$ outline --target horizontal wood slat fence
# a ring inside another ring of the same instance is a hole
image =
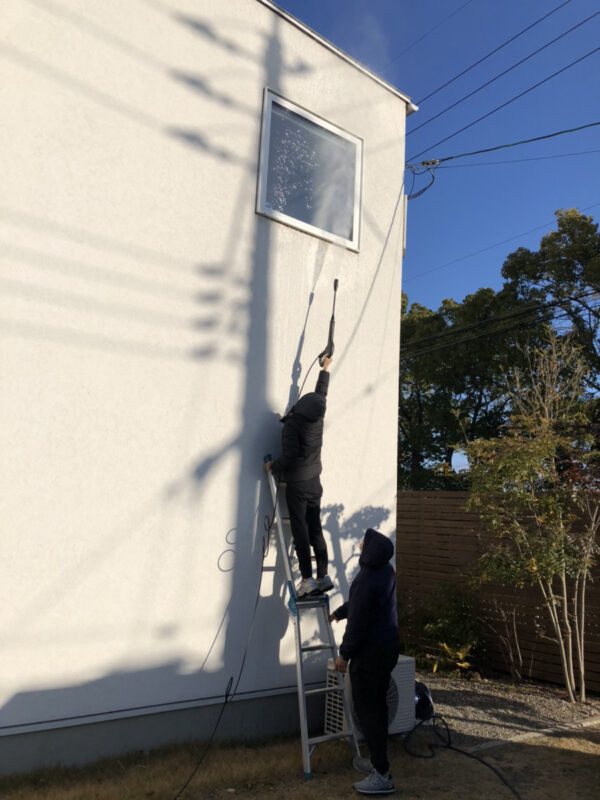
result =
[[[400,602],[407,609],[412,609],[442,584],[462,586],[467,584],[486,545],[492,540],[477,514],[465,511],[468,492],[399,492],[397,507],[397,560],[398,594]],[[551,635],[550,625],[538,591],[530,587],[517,591],[485,584],[476,590],[479,614],[489,632],[485,637],[487,667],[502,672],[510,673],[510,662],[498,636],[494,634],[491,627],[504,635],[506,629],[502,617],[508,613],[512,627],[512,613],[516,622],[517,637],[523,661],[521,676],[563,685],[563,678],[557,644],[543,638],[543,631]],[[600,571],[596,570],[595,581],[588,586],[587,598],[586,661],[586,686],[589,691],[600,692]]]

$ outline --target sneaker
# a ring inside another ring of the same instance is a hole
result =
[[[368,775],[374,770],[371,760],[367,757],[355,756],[352,763],[354,768],[358,771],[364,773]]]
[[[296,593],[297,599],[305,598],[314,595],[321,594],[321,591],[318,586],[316,581],[312,577],[307,579],[302,579],[299,583],[296,589]]]
[[[385,776],[380,774],[377,770],[373,769],[368,777],[354,784],[354,789],[360,793],[365,794],[390,794],[395,792],[395,787],[390,771]]]
[[[331,579],[328,575],[316,579],[317,586],[321,592],[325,592],[329,591],[333,589],[333,583]]]

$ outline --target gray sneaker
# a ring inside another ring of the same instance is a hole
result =
[[[390,772],[385,776],[380,774],[377,770],[373,769],[368,777],[354,784],[354,789],[360,793],[365,794],[390,794],[396,791],[394,783]]]
[[[296,593],[297,599],[302,599],[311,596],[321,594],[321,590],[319,588],[315,579],[311,577],[305,580],[303,578],[299,583],[296,589]]]
[[[355,770],[363,773],[368,775],[372,772],[374,768],[371,761],[368,757],[355,756],[352,763]]]
[[[317,585],[321,592],[326,592],[332,590],[334,587],[331,578],[327,575],[316,579]]]

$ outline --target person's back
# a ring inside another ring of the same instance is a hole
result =
[[[317,392],[312,392],[301,397],[284,420],[282,434],[282,447],[283,455],[274,465],[274,471],[283,473],[287,482],[291,482],[309,480],[320,475],[322,470],[321,453],[326,405],[325,396]],[[319,381],[324,384],[325,380],[320,377]],[[329,378],[328,373],[322,373]]]
[[[286,497],[291,528],[302,578],[295,592],[299,598],[332,589],[333,583],[327,574],[328,556],[320,519],[320,502],[323,491],[320,479],[322,469],[321,454],[329,377],[328,369],[332,358],[326,357],[323,361],[323,367],[319,374],[315,391],[302,396],[282,419],[282,454],[278,459],[265,465],[265,469],[272,471],[277,480],[286,480]],[[315,555],[317,577],[313,578],[310,550],[312,546]]]
[[[391,673],[400,653],[396,603],[396,576],[390,561],[394,550],[392,542],[382,534],[369,528],[363,538],[359,572],[351,584],[348,601],[330,615],[330,619],[347,619],[346,631],[339,649],[340,655],[336,661],[336,669],[342,673],[349,669],[354,703],[360,725],[370,750],[370,759],[355,759],[354,764],[358,770],[369,772],[369,777],[355,784],[354,788],[359,792],[367,794],[395,792],[387,755],[387,731],[388,727],[387,692]]]

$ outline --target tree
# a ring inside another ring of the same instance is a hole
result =
[[[557,229],[542,237],[539,250],[534,252],[522,247],[508,256],[502,268],[506,291],[512,292],[516,299],[544,306],[552,311],[557,327],[565,320],[572,329],[590,368],[586,378],[588,385],[597,391],[600,390],[600,307],[598,303],[600,288],[600,236],[597,225],[590,216],[586,216],[573,209],[556,211]]]
[[[452,472],[451,465],[457,442],[464,432],[469,439],[495,436],[507,418],[508,408],[504,375],[524,359],[519,344],[535,336],[541,322],[537,307],[516,298],[513,292],[496,292],[488,288],[467,296],[461,304],[447,298],[436,313],[414,303],[406,313],[407,299],[403,304],[400,374],[398,483],[400,487],[414,489],[463,488],[463,478]]]
[[[495,535],[493,545],[481,560],[482,579],[505,586],[522,587],[528,584],[539,589],[560,655],[565,685],[571,701],[575,701],[578,686],[580,700],[585,700],[585,603],[586,585],[598,553],[597,537],[600,524],[600,471],[590,432],[585,381],[587,364],[571,337],[560,337],[549,328],[547,345],[533,348],[527,358],[527,369],[516,369],[507,385],[512,412],[502,436],[468,442],[465,446],[471,465],[471,490],[468,508],[479,511],[483,520]]]

